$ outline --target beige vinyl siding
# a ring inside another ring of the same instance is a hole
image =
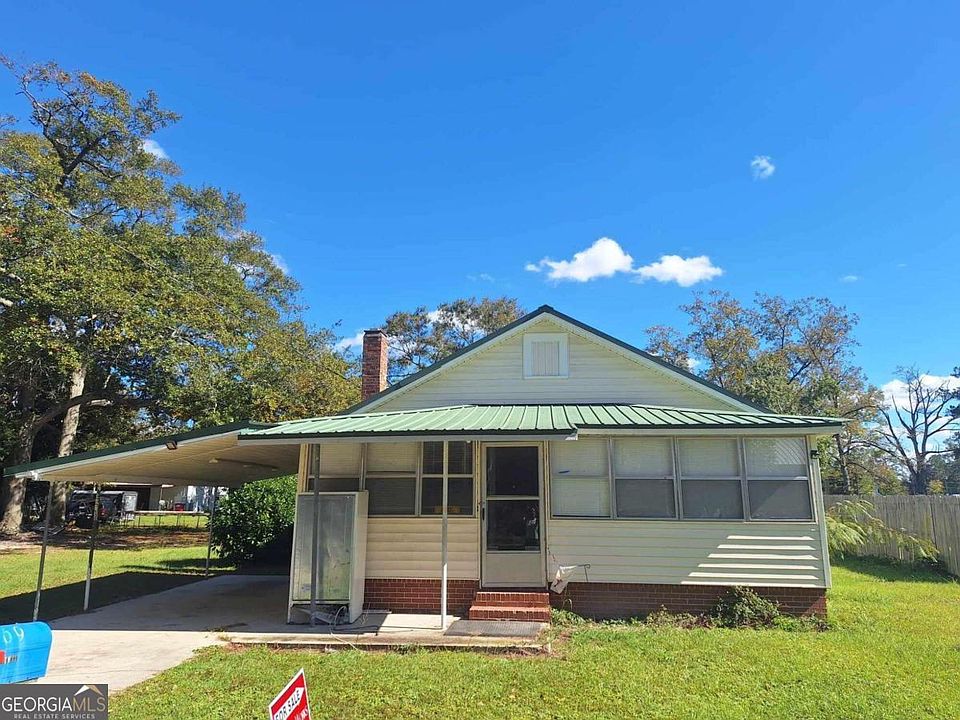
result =
[[[367,527],[366,577],[371,578],[439,578],[441,557],[441,518],[435,517],[403,518],[369,517]],[[450,579],[479,579],[479,519],[475,518],[450,518],[448,529],[448,570]]]
[[[401,389],[374,408],[376,412],[475,403],[542,403],[561,402],[602,403],[607,402],[647,404],[707,409],[742,409],[707,392],[702,392],[670,376],[669,371],[660,371],[641,364],[608,347],[573,332],[569,333],[569,376],[562,378],[523,378],[523,334],[567,332],[549,319],[544,319],[505,339],[494,343],[457,365],[441,369],[431,378],[409,390]]]
[[[594,582],[778,586],[787,587],[827,587],[820,530],[816,523],[754,522],[724,522],[608,520],[575,520],[554,518],[549,520],[547,540],[550,561],[549,576],[555,572],[556,565],[590,564],[589,581]],[[584,581],[581,570],[571,580]]]

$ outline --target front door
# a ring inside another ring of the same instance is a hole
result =
[[[542,587],[545,583],[542,529],[542,446],[538,444],[523,445],[487,444],[482,447],[484,475],[482,481],[484,495],[482,533],[482,582],[484,586]]]

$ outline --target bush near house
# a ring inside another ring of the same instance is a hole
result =
[[[296,477],[285,477],[249,483],[229,491],[226,497],[220,500],[213,518],[212,541],[222,557],[236,564],[289,562],[291,552],[296,492]]]

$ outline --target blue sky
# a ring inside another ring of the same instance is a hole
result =
[[[642,347],[648,325],[683,323],[677,308],[698,290],[721,289],[747,300],[754,292],[827,296],[861,316],[858,359],[874,382],[885,383],[900,363],[944,376],[960,361],[957,281],[960,93],[956,79],[960,50],[960,5],[944,3],[721,4],[486,3],[55,3],[39,1],[8,6],[0,32],[0,51],[22,60],[50,60],[118,81],[138,93],[153,88],[184,120],[154,138],[191,181],[237,190],[248,204],[250,224],[302,283],[311,321],[350,336],[397,310],[469,295],[513,295],[530,309],[545,302]],[[6,78],[0,80],[0,112],[24,113]],[[609,238],[575,264],[541,264],[572,260],[601,238]]]

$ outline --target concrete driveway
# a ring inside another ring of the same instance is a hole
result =
[[[225,643],[223,632],[238,629],[269,632],[284,628],[288,582],[286,577],[267,576],[224,575],[107,606],[86,614],[71,616],[51,622],[54,638],[47,675],[40,683],[108,683],[111,694],[149,678],[190,658],[198,648]]]

